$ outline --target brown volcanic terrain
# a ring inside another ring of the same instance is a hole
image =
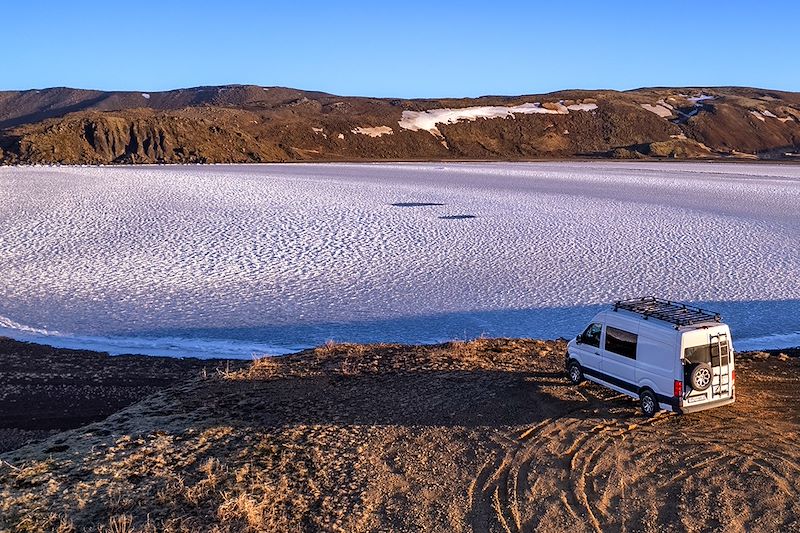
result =
[[[85,350],[60,349],[42,345],[21,342],[0,337],[0,448],[0,452],[15,448],[29,441],[43,438],[58,431],[77,427],[99,420],[166,387],[217,369],[241,368],[246,362],[226,360],[133,356],[116,356]]]
[[[795,159],[800,147],[800,93],[744,88],[653,88],[628,91],[563,91],[549,94],[511,97],[490,96],[471,99],[388,99],[348,97],[282,88],[249,86],[197,87],[157,93],[105,92],[57,88],[38,91],[0,92],[0,161],[7,164],[48,163],[69,164],[231,162],[468,159],[503,160],[570,157],[773,158]],[[513,106],[537,102],[547,109],[559,109],[559,104],[583,104],[585,109],[559,113],[516,114],[505,118],[481,118],[436,125],[437,132],[402,128],[403,112],[482,106]]]
[[[800,419],[800,359],[777,353],[737,354],[737,402],[729,406],[684,416],[663,413],[644,420],[633,400],[587,382],[574,387],[563,376],[564,343],[514,339],[483,339],[432,346],[372,345],[329,345],[290,356],[260,360],[232,372],[186,372],[185,379],[103,420],[0,454],[0,531],[310,531],[586,532],[607,531],[798,531],[800,527],[800,465],[797,460]],[[79,362],[80,354],[39,348],[40,360],[17,385],[57,384],[61,375],[44,371],[48,364],[64,366],[63,357]],[[144,358],[119,364],[119,377],[146,382],[156,368],[175,368],[166,360]],[[19,350],[35,356],[37,346],[8,342],[0,351],[3,366],[11,353],[16,372],[21,373]],[[82,374],[95,375],[92,363]]]

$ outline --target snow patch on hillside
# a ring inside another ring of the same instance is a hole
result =
[[[463,108],[445,108],[422,111],[403,111],[401,120],[399,122],[400,127],[412,131],[428,131],[435,135],[441,136],[436,124],[454,124],[462,120],[473,121],[479,118],[487,119],[506,118],[514,118],[516,114],[567,114],[571,111],[592,111],[597,109],[597,104],[591,103],[566,105],[562,103],[552,104],[545,108],[541,103],[526,103],[515,106],[479,106]]]
[[[366,135],[372,137],[380,137],[384,135],[390,135],[394,133],[391,127],[387,126],[379,126],[375,127],[357,127],[351,130],[352,133]]]
[[[687,101],[688,100],[696,104],[700,102],[706,101],[709,100],[713,100],[716,98],[713,96],[704,94],[700,94],[702,95],[691,97],[687,97]]]
[[[660,103],[655,105],[649,104],[640,104],[642,108],[653,113],[657,114],[659,117],[666,118],[672,117],[673,114],[671,109]]]
[[[765,118],[772,118],[780,121],[784,123],[790,121],[794,120],[792,116],[784,117],[780,117],[768,110],[750,110],[750,113],[763,122],[766,122]]]
[[[581,104],[573,104],[566,106],[567,110],[572,111],[592,111],[597,109],[597,104],[591,103],[583,103]]]

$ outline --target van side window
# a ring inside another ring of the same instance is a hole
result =
[[[617,354],[633,359],[636,359],[636,351],[638,336],[639,335],[609,326],[606,326],[606,333],[605,350]]]
[[[593,323],[588,326],[585,331],[581,334],[580,339],[581,344],[586,344],[598,348],[600,347],[600,338],[601,334],[602,326],[601,324]]]

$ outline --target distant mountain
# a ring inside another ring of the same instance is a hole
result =
[[[229,162],[470,159],[491,160],[585,157],[640,158],[701,158],[800,159],[800,94],[753,88],[649,88],[621,92],[604,90],[571,90],[540,95],[502,96],[456,99],[399,99],[348,97],[285,88],[232,85],[194,88],[152,93],[95,91],[64,88],[0,92],[0,163],[53,163],[71,164]]]

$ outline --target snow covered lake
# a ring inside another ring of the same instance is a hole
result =
[[[736,348],[800,346],[800,166],[769,164],[562,162],[557,163],[319,164],[235,166],[0,168],[0,335],[64,346],[152,354],[249,357],[254,353],[283,353],[331,340],[429,342],[480,336],[572,337],[600,306],[616,299],[650,294],[693,302],[719,312],[731,324]]]

